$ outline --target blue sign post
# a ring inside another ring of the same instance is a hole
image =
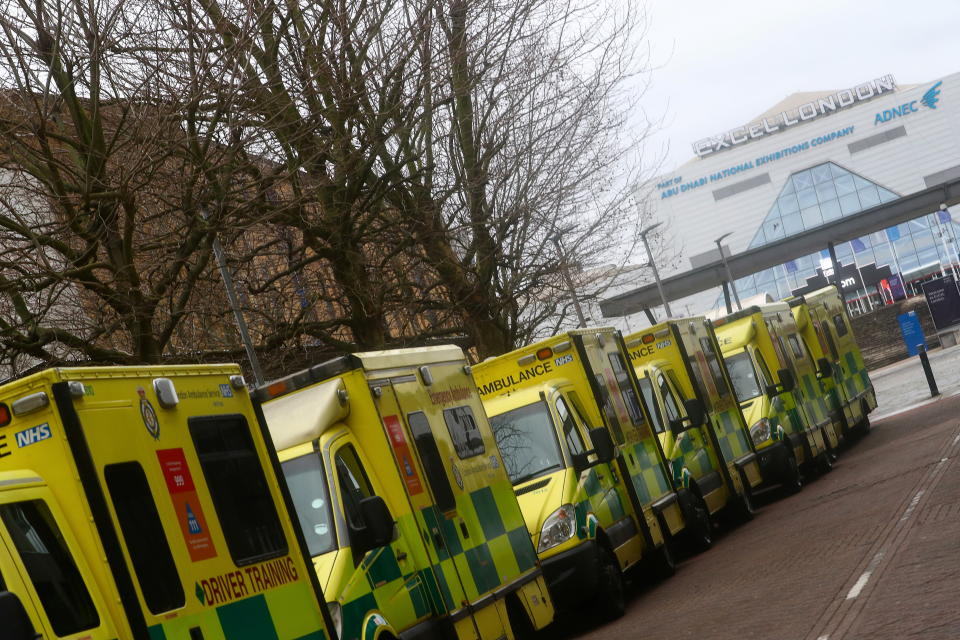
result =
[[[898,320],[902,337],[910,357],[918,355],[918,345],[925,345],[925,337],[923,333],[920,321],[915,311],[911,311],[898,316]]]

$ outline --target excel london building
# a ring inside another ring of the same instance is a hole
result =
[[[663,223],[668,254],[681,255],[675,273],[718,260],[717,239],[731,231],[722,244],[733,254],[784,238],[960,176],[960,73],[917,84],[899,85],[891,75],[877,78],[840,90],[794,94],[745,125],[692,142],[693,158],[671,174],[660,176],[643,188],[642,195],[653,208],[653,221]],[[836,245],[843,292],[854,315],[893,299],[919,292],[919,283],[958,266],[956,223],[960,213],[936,210],[906,223]],[[831,274],[827,252],[794,257],[780,265],[735,281],[740,300],[764,293],[780,299],[824,284],[824,270]],[[723,304],[716,291],[689,300],[687,311],[697,313]]]

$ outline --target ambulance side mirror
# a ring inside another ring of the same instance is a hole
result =
[[[829,378],[833,376],[833,372],[831,362],[826,358],[824,357],[817,360],[818,374],[818,378]]]
[[[787,369],[782,369],[778,371],[778,376],[780,380],[780,387],[782,387],[782,392],[785,393],[792,391],[796,386],[795,380],[791,372]]]
[[[360,516],[363,523],[363,527],[357,527],[353,523],[349,524],[351,539],[354,549],[354,559],[358,562],[366,552],[387,545],[394,539],[394,520],[383,498],[375,495],[362,499],[359,503]]]
[[[705,421],[705,409],[703,404],[700,399],[697,398],[685,399],[683,403],[690,423],[690,428],[701,427]]]
[[[22,603],[17,595],[8,591],[2,591],[0,595],[0,619],[5,630],[4,637],[10,640],[38,640],[42,637],[36,632],[28,615]]]
[[[601,427],[592,429],[588,432],[596,454],[598,463],[609,463],[615,458],[615,448],[609,432],[605,427]]]
[[[772,397],[792,391],[795,386],[795,381],[790,371],[786,369],[780,369],[777,373],[780,383],[767,386],[765,390],[768,396]]]

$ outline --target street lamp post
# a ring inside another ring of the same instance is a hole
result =
[[[559,231],[550,235],[550,238],[555,245],[559,255],[561,271],[570,293],[579,324],[579,328],[585,328],[587,324],[582,308],[580,304],[572,278],[570,274],[566,256],[561,243]]]
[[[734,232],[727,232],[715,240],[720,254],[721,260],[725,269],[727,277],[738,311],[742,310],[742,306],[737,293],[735,285],[723,248],[721,244],[722,240],[731,235]]]
[[[671,311],[663,289],[652,253],[647,240],[647,234],[659,227],[662,223],[658,222],[644,229],[640,234],[648,260],[648,263],[652,270],[665,313],[668,319],[672,317]]]

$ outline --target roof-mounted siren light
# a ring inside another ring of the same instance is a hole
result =
[[[422,381],[425,386],[431,386],[434,382],[431,370],[428,365],[424,365],[419,367],[419,371]]]
[[[233,389],[237,390],[241,390],[246,387],[246,383],[243,375],[229,375],[229,381]]]
[[[541,361],[549,359],[553,354],[553,349],[550,347],[544,347],[537,350],[536,354],[536,358]]]
[[[558,343],[553,346],[553,353],[561,353],[570,349],[571,347],[571,343],[569,340],[565,340]]]
[[[10,410],[6,404],[0,403],[0,427],[8,426],[12,420],[12,416]]]
[[[33,412],[44,408],[49,405],[49,398],[46,392],[40,391],[14,400],[11,404],[11,408],[14,415],[19,416]]]
[[[83,383],[79,381],[69,381],[68,386],[69,392],[72,397],[77,398],[83,397],[85,394],[85,389]]]
[[[159,403],[162,408],[171,409],[177,406],[179,399],[173,381],[168,378],[157,378],[153,380],[153,387]]]

